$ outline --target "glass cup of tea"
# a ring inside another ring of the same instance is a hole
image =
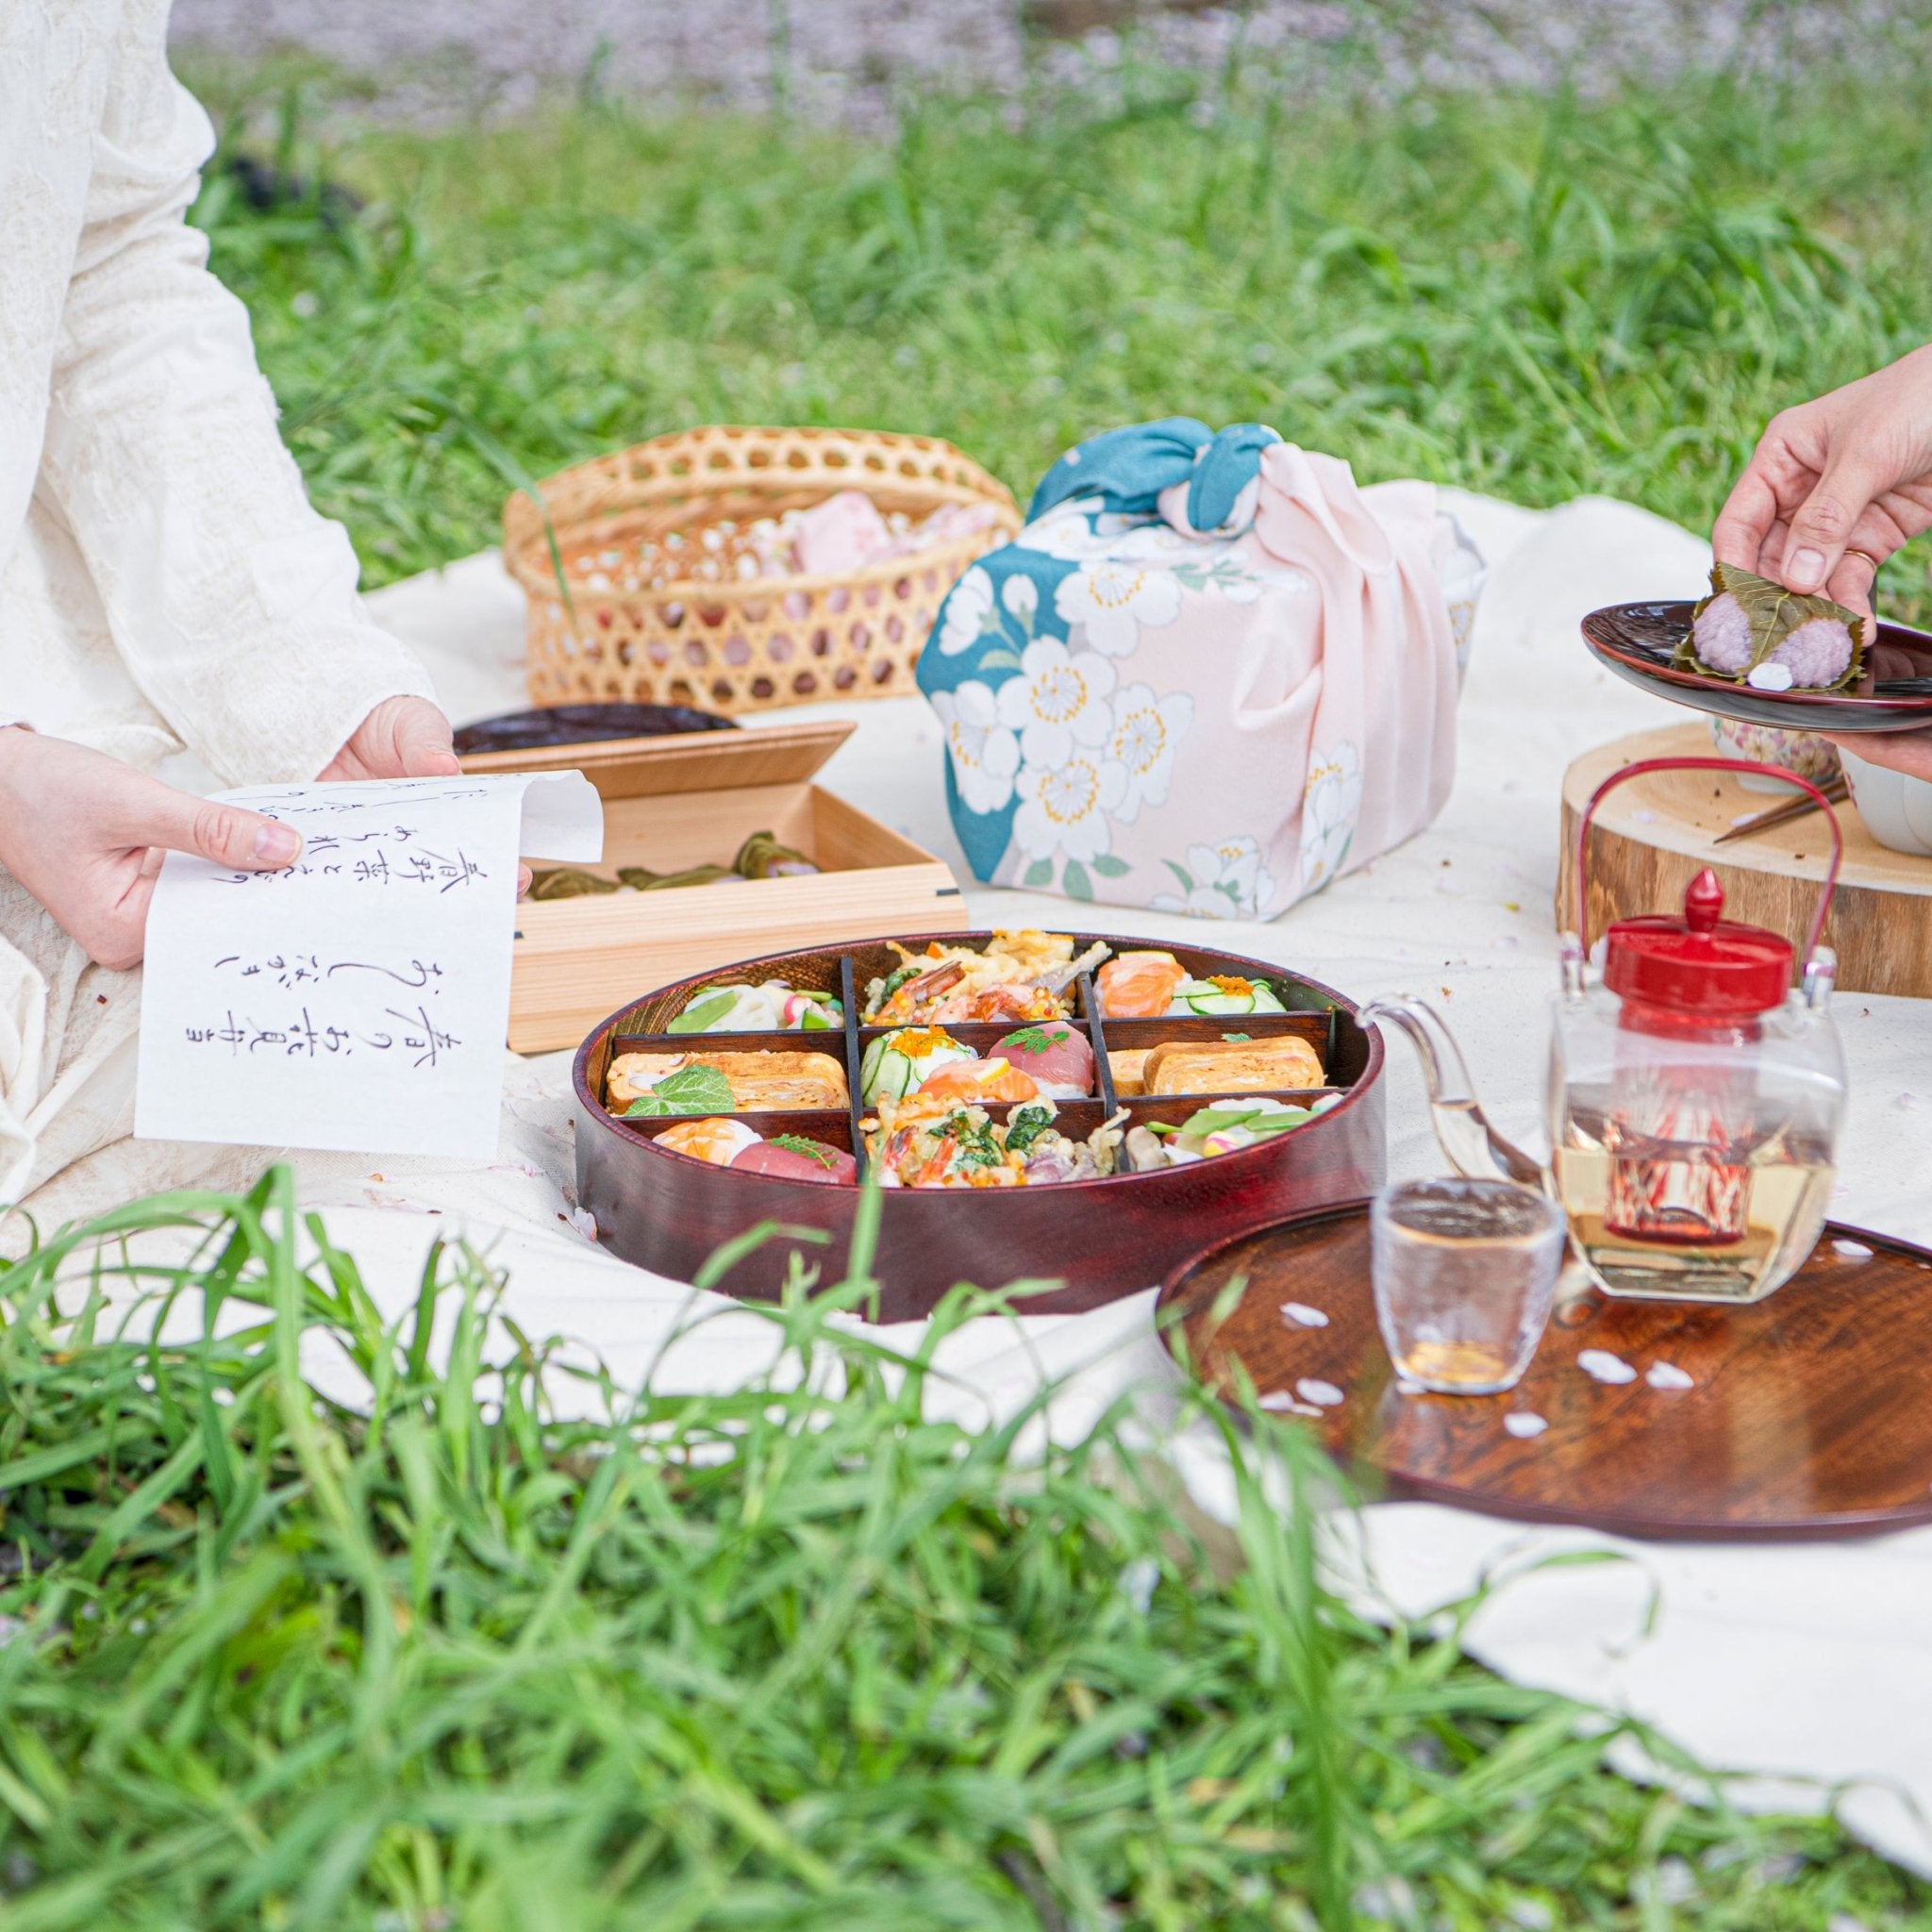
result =
[[[1373,1289],[1378,1324],[1399,1379],[1437,1393],[1484,1395],[1510,1390],[1525,1372],[1546,1326],[1566,1245],[1566,1220],[1558,1205],[1541,1193],[1502,1180],[1457,1177],[1402,1183],[1385,1188],[1374,1200],[1371,1216]]]

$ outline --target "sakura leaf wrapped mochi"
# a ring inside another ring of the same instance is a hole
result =
[[[947,596],[918,662],[917,678],[945,730],[949,811],[975,876],[984,882],[1221,920],[1266,920],[1424,827],[1446,801],[1454,774],[1455,709],[1482,562],[1425,483],[1357,486],[1345,462],[1298,449],[1256,424],[1222,430],[1181,417],[1104,433],[1070,450],[1041,481],[1020,536],[970,568]]]
[[[1720,562],[1711,571],[1712,593],[1697,606],[1679,658],[1690,668],[1734,678],[1761,690],[1839,690],[1857,681],[1862,673],[1869,621],[1824,597],[1800,595],[1769,579]]]

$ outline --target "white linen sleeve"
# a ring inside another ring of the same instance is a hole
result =
[[[275,399],[256,362],[246,310],[207,270],[207,242],[184,221],[215,139],[208,119],[166,67],[164,5],[128,8],[95,144],[85,225],[62,314],[41,480],[71,529],[100,591],[118,650],[148,700],[202,761],[229,783],[308,781],[327,763],[375,705],[396,694],[434,695],[415,656],[365,615],[358,594],[358,564],[344,530],[310,508],[296,466],[278,437]]]

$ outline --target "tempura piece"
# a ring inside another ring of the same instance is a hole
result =
[[[1075,959],[1071,937],[1028,930],[997,933],[984,951],[932,942],[917,955],[892,943],[903,963],[894,972],[869,983],[861,1014],[868,1024],[1022,1022],[1068,1017],[1064,993],[1081,973],[1107,957],[1108,948],[1097,942]]]

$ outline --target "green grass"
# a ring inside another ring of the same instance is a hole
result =
[[[613,106],[577,106],[506,130],[363,131],[311,144],[298,121],[291,151],[371,198],[364,220],[331,233],[299,208],[269,221],[242,215],[223,185],[203,197],[218,270],[248,299],[291,442],[322,504],[351,525],[372,582],[423,568],[491,541],[508,481],[670,429],[714,420],[855,424],[945,434],[1024,491],[1065,444],[1093,428],[1165,413],[1270,421],[1291,438],[1350,457],[1364,479],[1416,474],[1541,505],[1600,490],[1705,527],[1768,415],[1932,337],[1932,64],[1900,61],[1888,78],[1814,74],[1799,92],[1706,80],[1602,102],[1445,96],[1376,107],[1232,100],[1204,127],[1192,82],[1144,75],[1118,114],[1037,108],[1021,132],[974,103],[921,107],[890,146],[727,119],[641,120]],[[202,76],[231,127],[260,84]],[[1924,588],[1916,556],[1892,567],[1894,598]]]
[[[1932,1926],[1932,1898],[1820,1822],[1752,1821],[1619,1780],[1574,1708],[1470,1666],[1453,1635],[1367,1625],[1317,1586],[1307,1510],[1270,1506],[1254,1475],[1241,1493],[1240,1564],[1217,1571],[1109,1416],[1081,1448],[1015,1453],[1025,1422],[976,1436],[922,1419],[923,1369],[834,1332],[800,1293],[769,1312],[788,1352],[767,1387],[682,1400],[584,1383],[602,1420],[558,1422],[539,1394],[546,1347],[493,1312],[496,1280],[474,1255],[435,1257],[418,1305],[388,1326],[278,1169],[247,1198],[185,1195],[140,1205],[0,1275],[0,1491],[6,1499],[0,1657],[0,1921],[12,1932],[328,1927],[330,1932],[1280,1932],[1580,1927],[1822,1932],[1843,1913],[1873,1928]],[[88,1285],[210,1296],[236,1332],[163,1345],[119,1339]],[[1251,1414],[1261,1458],[1293,1496],[1314,1454],[1294,1424]],[[353,1363],[362,1395],[346,1407],[304,1383],[304,1340]],[[117,1244],[160,1226],[199,1246],[184,1263],[141,1271]],[[863,1234],[832,1305],[859,1305],[868,1270]],[[441,1295],[446,1371],[426,1345]],[[935,1335],[980,1305],[962,1291]]]

